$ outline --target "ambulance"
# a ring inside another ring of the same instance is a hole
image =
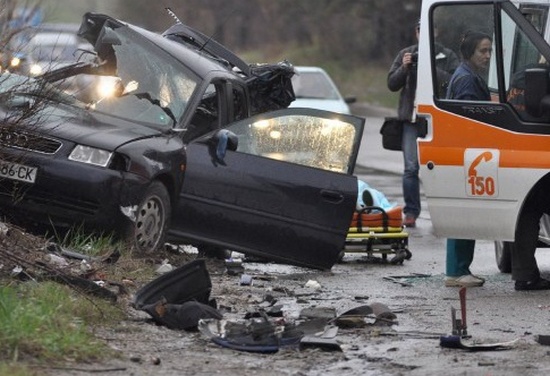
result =
[[[505,0],[423,0],[422,4],[418,64],[418,80],[416,100],[416,115],[428,119],[428,135],[418,139],[420,174],[435,233],[440,237],[494,240],[497,265],[501,272],[511,272],[510,255],[518,243],[514,243],[520,232],[539,234],[538,245],[544,247],[550,244],[550,223],[546,213],[550,213],[550,63],[550,0],[509,1]],[[453,51],[460,57],[460,40],[469,31],[481,31],[492,38],[492,53],[488,68],[483,76],[489,87],[491,99],[483,101],[446,99],[448,77],[439,73],[436,62],[441,56],[441,45]],[[536,220],[532,220],[532,212],[537,212]]]

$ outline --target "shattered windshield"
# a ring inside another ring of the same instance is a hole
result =
[[[114,29],[105,27],[104,32],[95,46],[99,56],[104,59],[107,65],[116,65],[116,76],[120,79],[116,84],[120,87],[116,95],[99,99],[94,105],[93,109],[120,117],[167,128],[171,127],[178,122],[184,113],[188,102],[197,85],[196,80],[191,77],[185,66],[174,59],[161,49],[139,37],[128,27],[121,27]]]
[[[325,118],[302,114],[294,114],[287,116],[283,116],[263,119],[262,116],[244,120],[231,126],[229,129],[239,137],[238,151],[274,159],[322,169],[344,173],[350,173],[353,169],[353,156],[354,144],[359,133],[355,125],[344,120]]]

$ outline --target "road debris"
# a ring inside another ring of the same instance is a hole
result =
[[[394,277],[388,276],[384,276],[383,279],[388,280],[395,283],[402,285],[400,286],[409,287],[413,285],[400,279]]]
[[[410,273],[412,274],[402,275],[398,275],[384,276],[383,279],[396,283],[402,285],[400,286],[408,287],[412,286],[412,283],[410,283],[410,280],[420,278],[427,278],[432,276],[430,274],[414,273]]]
[[[535,338],[536,342],[542,345],[549,346],[550,346],[550,335],[536,335]]]
[[[469,343],[463,342],[461,337],[457,335],[452,335],[448,336],[440,336],[440,346],[445,348],[462,349],[470,351],[487,351],[508,350],[514,347],[517,343],[519,339],[512,340],[512,341],[493,343],[479,343],[475,342]]]
[[[217,311],[214,302],[210,300],[211,282],[204,259],[197,259],[162,275],[144,286],[136,292],[133,302],[135,308],[147,312],[158,323],[173,329],[195,330],[201,318],[222,318],[222,314]]]
[[[305,285],[306,288],[314,289],[315,290],[320,290],[321,288],[321,284],[320,286],[319,282],[312,280],[308,280]]]
[[[244,267],[242,264],[242,259],[238,258],[230,258],[225,260],[226,273],[229,275],[238,275],[244,272]]]
[[[518,339],[506,342],[490,343],[467,342],[463,342],[463,339],[471,338],[467,331],[466,304],[466,286],[459,289],[459,294],[461,317],[459,318],[456,317],[456,309],[451,306],[452,331],[452,335],[444,335],[440,337],[440,346],[445,348],[462,349],[470,351],[485,351],[506,350],[511,348],[516,344]]]
[[[174,267],[170,264],[168,259],[164,259],[161,264],[156,268],[155,272],[158,274],[164,274],[170,272],[174,270]]]
[[[239,284],[242,286],[248,286],[252,285],[253,281],[253,277],[251,275],[247,274],[242,274],[240,277],[240,279]]]
[[[464,338],[468,336],[467,330],[466,309],[466,288],[462,287],[459,291],[460,306],[461,314],[461,318],[459,319],[456,318],[456,309],[453,307],[451,307],[452,329],[452,334]]]
[[[280,347],[298,345],[304,334],[300,331],[295,329],[294,325],[287,325],[283,320],[271,321],[266,317],[250,320],[244,323],[237,323],[225,320],[207,319],[200,319],[198,327],[199,331],[205,336],[220,346],[240,351],[266,353],[274,353],[278,351]]]

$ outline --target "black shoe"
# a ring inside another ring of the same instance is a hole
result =
[[[550,281],[542,278],[532,281],[516,281],[515,284],[515,290],[519,291],[532,290],[550,290]]]

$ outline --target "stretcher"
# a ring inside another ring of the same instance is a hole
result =
[[[368,259],[381,262],[395,264],[400,264],[409,259],[413,256],[408,247],[408,239],[409,235],[404,229],[402,207],[398,206],[385,210],[380,207],[372,206],[368,206],[354,212],[345,242],[344,253],[366,253]],[[378,253],[380,256],[373,256]]]

